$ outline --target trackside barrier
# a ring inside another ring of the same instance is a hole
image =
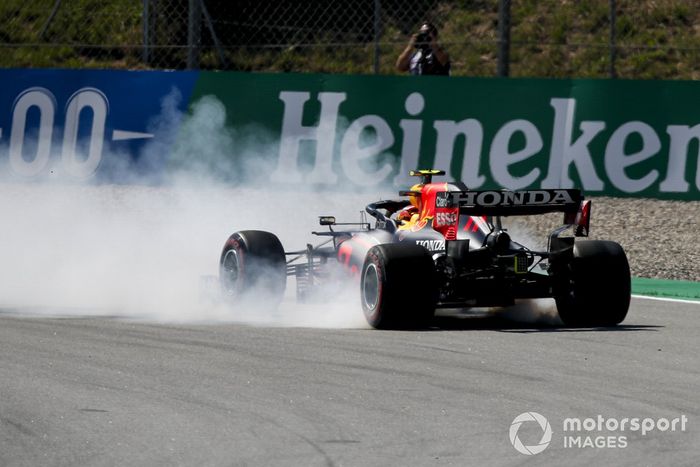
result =
[[[252,182],[337,189],[373,189],[385,185],[406,186],[408,169],[437,166],[448,171],[447,179],[461,179],[472,189],[524,189],[581,188],[585,194],[687,200],[700,200],[700,83],[685,81],[566,80],[294,74],[261,74],[226,72],[152,72],[49,70],[0,70],[0,173],[3,178],[49,178],[59,173],[75,179],[137,181],[146,173],[150,182],[158,182],[170,170],[214,170],[217,176],[232,183]]]

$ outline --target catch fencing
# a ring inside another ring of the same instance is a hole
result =
[[[700,20],[700,2],[680,0],[355,0],[344,1],[266,0],[6,0],[0,4],[0,67],[118,68],[141,69],[199,69],[247,71],[397,74],[394,62],[422,21],[431,21],[440,29],[440,42],[451,55],[453,75],[480,76],[613,77],[631,78],[688,79],[700,78],[700,38],[694,28]]]

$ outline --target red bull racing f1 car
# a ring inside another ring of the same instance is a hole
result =
[[[249,292],[262,290],[277,304],[283,297],[288,276],[296,276],[297,298],[303,300],[317,287],[321,287],[330,264],[338,264],[359,280],[362,309],[369,324],[378,329],[413,328],[427,326],[437,308],[456,308],[510,306],[518,299],[551,297],[555,299],[560,317],[566,326],[612,326],[624,321],[630,302],[630,271],[625,252],[619,244],[611,241],[580,240],[588,236],[591,203],[576,189],[547,189],[520,191],[474,191],[459,183],[434,183],[431,177],[445,173],[437,170],[421,170],[410,173],[422,179],[408,191],[400,192],[402,199],[377,201],[366,206],[366,213],[374,219],[370,223],[365,215],[360,223],[337,223],[333,216],[320,217],[320,224],[329,230],[312,234],[329,239],[319,245],[287,252],[274,234],[261,231],[239,231],[228,237],[220,257],[219,281],[224,297],[231,301],[239,300]],[[565,215],[563,225],[550,233],[545,251],[533,250],[513,239],[502,225],[503,216],[535,215],[559,211]]]

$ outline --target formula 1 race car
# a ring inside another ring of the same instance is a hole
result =
[[[472,191],[461,183],[433,183],[431,177],[445,173],[438,170],[411,171],[422,180],[408,191],[400,192],[403,199],[377,201],[366,206],[366,213],[375,219],[372,226],[364,214],[361,223],[338,223],[333,216],[320,216],[320,224],[329,230],[312,234],[328,238],[326,242],[297,251],[286,251],[273,233],[252,230],[235,232],[227,240],[220,257],[220,285],[225,299],[236,302],[248,293],[264,294],[276,304],[282,300],[288,276],[296,276],[297,298],[303,300],[317,287],[322,287],[330,265],[338,264],[359,282],[362,309],[369,324],[378,329],[414,328],[428,325],[437,308],[461,308],[514,305],[515,299],[554,297],[561,320],[568,326],[612,326],[624,321],[630,302],[630,271],[625,252],[619,244],[611,241],[578,240],[588,236],[591,203],[576,189],[504,190]],[[535,251],[512,239],[502,223],[502,216],[536,215],[550,212],[564,212],[564,224],[550,234],[546,251]]]

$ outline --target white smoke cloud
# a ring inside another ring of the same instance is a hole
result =
[[[226,125],[226,113],[222,104],[214,98],[205,98],[196,103],[190,116],[178,114],[176,92],[164,100],[162,116],[152,122],[150,130],[176,143],[171,147],[156,141],[147,146],[140,158],[141,164],[156,163],[170,150],[174,152],[165,184],[135,176],[127,154],[110,154],[104,158],[114,179],[138,181],[136,185],[102,184],[71,181],[57,173],[40,182],[0,184],[0,212],[5,221],[0,249],[0,307],[24,312],[81,315],[106,315],[174,322],[231,321],[289,326],[366,327],[359,304],[359,286],[341,287],[331,304],[296,305],[293,300],[294,278],[289,278],[288,297],[275,313],[257,309],[254,302],[232,307],[202,300],[201,275],[217,275],[219,254],[228,235],[240,229],[260,229],[276,233],[287,249],[298,249],[315,240],[309,232],[318,227],[318,215],[330,213],[349,220],[357,220],[368,198],[349,194],[322,196],[315,192],[284,189],[235,187],[242,166],[247,174],[266,174],[265,157],[277,150],[264,130],[231,131]],[[243,167],[240,160],[253,161]]]
[[[562,323],[559,317],[555,302],[553,298],[544,298],[540,299],[525,299],[517,300],[514,306],[504,308],[494,309],[491,311],[503,318],[514,321],[538,325],[561,325]],[[522,221],[522,217],[503,217],[503,226],[514,241],[532,250],[539,251],[545,251],[547,248],[547,236],[537,236],[535,232],[524,223]]]
[[[303,249],[307,243],[321,243],[309,233],[318,229],[318,215],[335,215],[339,221],[358,221],[367,202],[396,196],[394,186],[369,187],[370,192],[358,193],[345,186],[339,191],[321,192],[309,188],[269,186],[267,177],[274,166],[279,149],[273,136],[265,129],[251,125],[235,130],[228,126],[225,106],[214,97],[205,97],[194,104],[190,116],[177,112],[180,96],[174,91],[164,100],[161,115],[150,123],[149,130],[160,136],[145,147],[135,167],[129,154],[109,154],[103,159],[114,180],[138,181],[135,185],[79,183],[67,179],[58,171],[39,183],[0,183],[0,212],[5,221],[0,249],[0,308],[42,314],[103,315],[171,322],[238,322],[264,325],[355,328],[367,327],[359,302],[359,283],[346,275],[338,275],[312,303],[296,304],[294,294],[295,280],[289,277],[286,297],[278,310],[267,310],[249,299],[231,307],[203,295],[202,276],[217,277],[219,254],[228,235],[239,230],[267,230],[278,235],[286,250]],[[539,322],[552,317],[552,307],[534,303],[509,310],[512,319]],[[135,173],[168,159],[167,178],[149,179]],[[242,187],[239,183],[245,179],[256,183]]]

